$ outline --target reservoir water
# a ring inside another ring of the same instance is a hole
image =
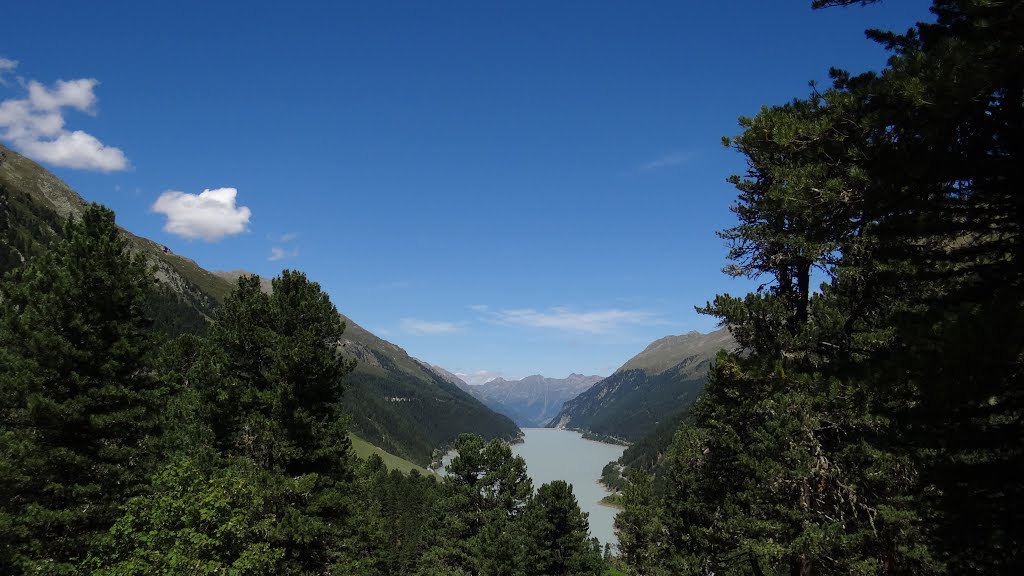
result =
[[[613,528],[614,515],[618,512],[615,508],[600,504],[601,499],[610,493],[598,482],[604,465],[621,457],[625,447],[583,439],[581,434],[574,431],[544,428],[523,428],[524,442],[512,446],[512,452],[524,458],[535,489],[548,482],[555,480],[563,480],[572,485],[574,494],[582,510],[588,513],[591,535],[598,538],[602,545],[606,543],[617,544]],[[451,453],[444,463],[450,460]]]
[[[524,442],[512,446],[513,453],[524,458],[535,489],[548,482],[555,480],[563,480],[572,485],[574,494],[582,510],[589,514],[591,535],[597,537],[602,544],[608,543],[617,544],[613,528],[613,522],[617,509],[599,503],[609,492],[598,481],[604,466],[622,455],[625,447],[583,439],[579,432],[547,428],[524,428]]]

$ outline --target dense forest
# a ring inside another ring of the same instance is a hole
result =
[[[265,294],[256,276],[241,277],[204,336],[186,334],[169,341],[156,336],[145,310],[154,282],[144,256],[130,251],[109,210],[94,205],[64,226],[59,242],[7,274],[0,286],[0,468],[0,573],[7,574],[602,574],[607,563],[569,486],[559,481],[534,490],[523,461],[502,441],[462,435],[447,478],[386,470],[379,455],[360,461],[351,451],[343,405],[346,377],[355,365],[337,350],[346,325],[324,292],[300,272],[284,271]]]
[[[900,34],[872,30],[867,34],[892,52],[881,73],[831,72],[832,86],[740,120],[742,133],[725,141],[747,159],[748,172],[730,179],[740,193],[733,208],[738,224],[720,233],[730,246],[728,274],[763,279],[763,289],[743,296],[720,295],[701,309],[729,327],[743,351],[719,356],[701,397],[676,433],[654,484],[647,473],[631,473],[618,523],[621,553],[634,574],[1019,574],[1024,570],[1021,387],[1024,329],[1024,4],[989,0],[935,0],[935,21]],[[816,0],[815,6],[870,3],[850,0]]]

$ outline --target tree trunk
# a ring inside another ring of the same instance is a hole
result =
[[[808,318],[809,296],[810,273],[811,263],[805,260],[798,263],[797,268],[797,290],[796,313],[795,317],[797,328],[802,328],[807,322]]]

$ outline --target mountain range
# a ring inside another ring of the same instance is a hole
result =
[[[460,386],[493,410],[511,417],[520,427],[543,427],[560,411],[565,402],[574,398],[602,380],[602,376],[588,376],[574,373],[565,378],[549,378],[539,375],[533,375],[517,380],[508,380],[497,378],[484,384],[470,385],[462,382]]]
[[[370,333],[347,317],[341,351],[359,361],[355,372],[349,376],[344,402],[350,415],[352,430],[361,437],[387,451],[422,466],[428,466],[437,448],[451,444],[460,432],[473,432],[488,438],[516,438],[521,432],[510,418],[494,412],[426,364],[411,358],[403,349]],[[0,144],[0,275],[46,250],[49,244],[60,239],[66,219],[80,215],[88,203],[65,183],[38,164]],[[217,309],[243,271],[211,273],[189,259],[172,253],[167,247],[122,229],[132,250],[144,254],[154,271],[155,286],[147,304],[147,312],[154,321],[154,330],[169,337],[184,333],[204,334]],[[262,279],[266,290],[270,280]]]
[[[655,341],[608,377],[564,404],[547,426],[581,430],[597,436],[628,442],[636,442],[655,431],[659,424],[677,417],[689,407],[705,384],[709,366],[721,349],[732,350],[737,344],[726,327],[707,334],[693,332],[677,336],[668,336]]]

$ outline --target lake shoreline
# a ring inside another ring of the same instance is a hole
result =
[[[610,461],[617,460],[625,449],[622,445],[614,444],[586,437],[578,431],[561,428],[523,428],[525,442],[512,446],[513,453],[523,457],[527,464],[527,471],[534,483],[535,490],[542,484],[555,480],[563,480],[571,484],[580,508],[589,515],[590,531],[604,546],[606,542],[616,547],[617,541],[614,532],[614,518],[619,509],[601,501],[614,494],[600,481],[603,468]]]

